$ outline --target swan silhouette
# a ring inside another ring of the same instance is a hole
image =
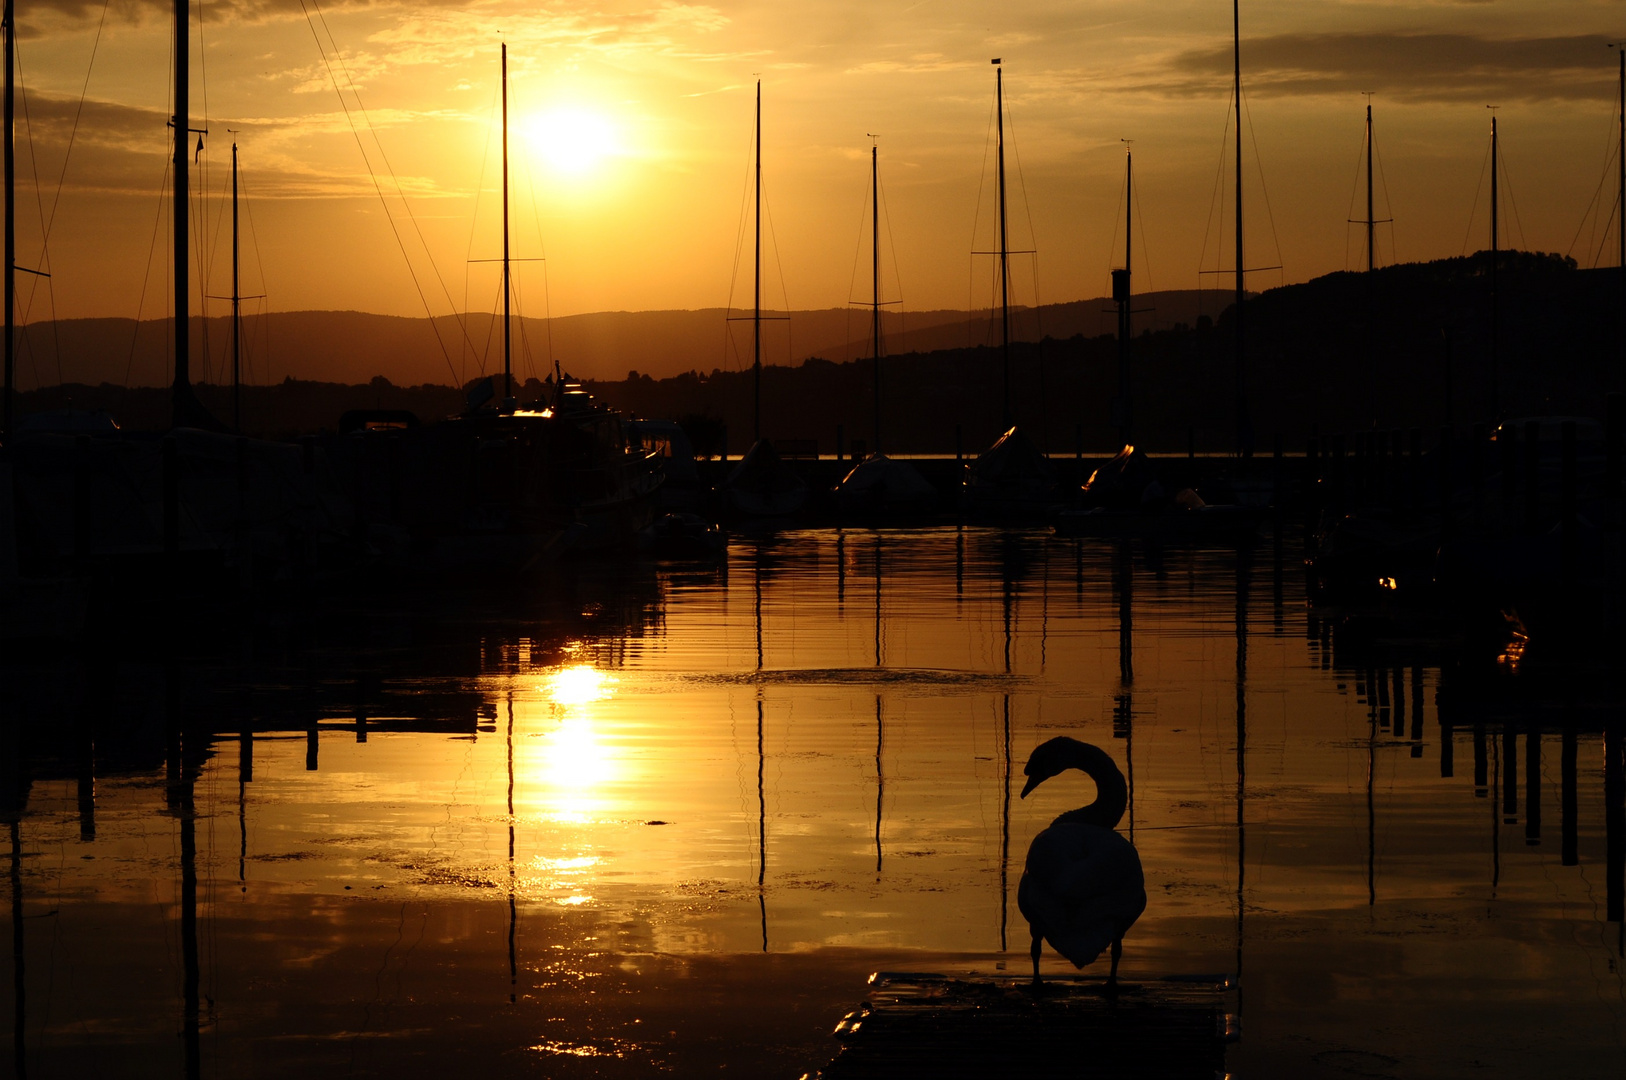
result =
[[[1128,794],[1125,778],[1110,756],[1098,747],[1062,735],[1035,747],[1024,769],[1028,779],[1020,795],[1024,798],[1040,783],[1071,768],[1080,769],[1094,780],[1098,796],[1092,804],[1061,814],[1032,840],[1018,891],[1018,907],[1031,927],[1034,986],[1040,986],[1039,962],[1043,940],[1077,967],[1090,964],[1110,945],[1112,962],[1107,987],[1115,990],[1123,936],[1146,908],[1146,896],[1141,862],[1133,844],[1114,830],[1127,808]]]

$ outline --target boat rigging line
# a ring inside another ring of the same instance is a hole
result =
[[[358,108],[367,124],[409,219],[425,252],[435,277],[452,310],[452,317],[466,341],[468,336],[465,322],[458,312],[408,201],[356,88],[334,37],[316,0],[300,0],[302,10],[366,168],[421,302],[429,318],[430,327],[454,381],[458,376],[417,273],[366,150],[349,104],[346,99],[310,12],[313,8],[331,42]]]
[[[874,454],[881,453],[881,361],[883,354],[883,341],[881,323],[882,307],[902,304],[901,299],[881,301],[882,283],[880,249],[880,192],[878,166],[878,135],[867,134],[871,141],[871,168],[866,191],[871,217],[870,229],[871,237],[872,298],[868,302],[851,298],[852,288],[856,283],[856,251],[853,276],[854,280],[849,290],[849,315],[848,324],[850,345],[850,314],[853,306],[866,306],[871,308],[871,351],[873,382],[873,441],[870,451]],[[861,219],[858,237],[860,246],[863,234],[863,225]]]

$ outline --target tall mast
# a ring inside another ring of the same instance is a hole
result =
[[[1124,269],[1114,273],[1113,290],[1118,309],[1119,365],[1119,422],[1121,443],[1128,445],[1132,436],[1131,345],[1131,273],[1133,205],[1132,166],[1132,152],[1128,140],[1124,140],[1126,151],[1125,212],[1125,248]]]
[[[881,359],[880,293],[881,287],[878,232],[879,228],[878,199],[878,147],[872,143],[872,344],[874,399],[874,428],[872,453],[879,454],[881,450]]]
[[[504,379],[503,402],[504,408],[512,395],[511,354],[511,298],[509,217],[508,94],[507,76],[506,43],[501,44],[502,113],[503,201],[503,254],[502,277],[503,303],[503,345]]]
[[[179,426],[187,421],[193,413],[189,366],[189,145],[191,132],[189,126],[189,0],[174,0],[174,60],[175,70],[173,126],[174,132],[174,175],[172,213],[173,233],[173,300],[174,366],[172,390],[172,424]]]
[[[1490,291],[1490,358],[1492,410],[1493,418],[1500,414],[1499,387],[1498,322],[1499,205],[1498,194],[1498,137],[1496,117],[1493,110],[1491,121],[1491,149],[1490,153],[1491,187],[1490,238],[1491,244]]]
[[[1242,129],[1243,120],[1241,94],[1239,0],[1233,0],[1234,95],[1236,116],[1235,151],[1235,296],[1234,304],[1237,450],[1244,456],[1251,454],[1252,442],[1246,402],[1244,314],[1245,284],[1243,231],[1243,155]]]
[[[758,78],[756,86],[754,184],[755,207],[753,337],[753,428],[755,441],[760,441],[761,437],[761,148],[761,82]]]
[[[1617,226],[1621,300],[1619,309],[1626,320],[1626,44],[1616,45],[1619,56],[1619,139],[1617,151],[1618,181]],[[1626,359],[1626,332],[1618,335],[1622,356]],[[9,123],[8,119],[8,155],[9,151]],[[8,191],[10,173],[8,164]],[[8,71],[10,62],[8,53]],[[10,346],[8,334],[8,351]]]
[[[1366,108],[1366,195],[1367,213],[1366,217],[1367,237],[1367,269],[1369,273],[1375,268],[1375,224],[1373,184],[1373,130],[1372,107],[1369,99]]]
[[[1008,296],[1009,286],[1007,220],[1007,202],[1003,132],[1002,62],[998,57],[991,61],[996,67],[997,167],[997,195],[999,207],[999,252],[1002,378],[1003,382],[1003,423],[1008,428],[1012,420],[1009,339],[1009,319]]]
[[[241,348],[239,231],[238,182],[238,146],[233,140],[232,156],[232,334],[233,424],[237,432],[241,433],[240,395],[241,379]]]
[[[14,311],[15,306],[15,219],[14,100],[14,0],[3,0],[4,64],[3,115],[0,120],[3,125],[4,219],[4,347],[4,392],[3,413],[0,437],[9,442],[12,430],[15,341]]]

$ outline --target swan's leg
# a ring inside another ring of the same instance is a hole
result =
[[[1041,984],[1039,969],[1042,942],[1042,938],[1037,929],[1030,927],[1032,935],[1031,954],[1033,969],[1033,986],[1038,988]]]
[[[1109,990],[1115,991],[1117,987],[1117,971],[1122,952],[1122,937],[1115,937],[1111,943],[1110,960],[1110,971],[1107,985]]]

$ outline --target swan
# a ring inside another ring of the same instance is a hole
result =
[[[1032,840],[1018,890],[1018,908],[1029,923],[1032,937],[1033,986],[1040,987],[1039,962],[1043,940],[1079,968],[1092,962],[1110,945],[1111,967],[1107,987],[1116,990],[1116,973],[1122,951],[1122,938],[1144,910],[1147,902],[1140,859],[1133,844],[1114,830],[1127,808],[1128,792],[1123,774],[1105,750],[1062,735],[1035,747],[1023,771],[1029,777],[1020,795],[1023,799],[1042,782],[1072,767],[1082,770],[1096,782],[1097,800],[1086,806],[1061,814]]]

